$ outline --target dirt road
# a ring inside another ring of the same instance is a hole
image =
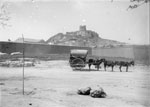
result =
[[[129,72],[123,72],[119,72],[119,68],[114,68],[115,72],[111,72],[111,69],[108,69],[108,71],[104,71],[103,67],[98,71],[93,70],[88,72],[87,67],[82,71],[73,71],[70,67],[67,61],[50,61],[44,62],[44,60],[41,64],[37,64],[35,67],[31,67],[25,68],[25,96],[22,95],[22,68],[0,68],[0,107],[58,107],[149,107],[150,105],[150,91],[149,93],[150,87],[150,67],[142,66],[137,66],[129,68]],[[87,87],[87,86],[94,87],[98,85],[100,85],[104,89],[108,96],[105,98],[93,98],[89,96],[81,96],[76,93],[78,88]]]

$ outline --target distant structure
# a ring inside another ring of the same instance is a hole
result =
[[[87,36],[88,38],[89,35],[87,30],[86,29],[86,25],[80,25],[79,30],[78,32],[77,30],[77,35],[80,35],[84,37]]]
[[[42,39],[34,39],[28,38],[24,38],[24,42],[27,43],[44,43],[46,42]],[[15,42],[22,43],[23,42],[23,38],[19,38],[15,40]]]
[[[86,25],[80,25],[79,30],[80,31],[86,31]]]

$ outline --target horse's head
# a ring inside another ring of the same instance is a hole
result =
[[[134,61],[131,61],[130,64],[134,66],[135,65]]]
[[[93,59],[89,59],[88,62],[91,63],[95,62],[95,60]]]
[[[120,62],[119,61],[115,61],[115,65],[120,65]]]
[[[105,58],[103,58],[99,60],[102,62],[105,62]]]

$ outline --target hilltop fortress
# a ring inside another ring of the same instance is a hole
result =
[[[66,32],[65,34],[61,33],[59,33],[49,38],[44,44],[42,40],[34,41],[36,40],[26,39],[24,40],[28,40],[24,42],[24,43],[16,41],[14,42],[8,41],[2,42],[1,40],[0,45],[0,52],[6,53],[9,54],[13,52],[22,52],[24,47],[25,52],[25,56],[31,57],[36,56],[56,55],[59,57],[63,56],[64,54],[67,59],[71,49],[85,49],[89,51],[89,55],[99,57],[107,57],[114,58],[118,57],[121,58],[134,59],[136,63],[141,63],[150,64],[150,46],[139,46],[127,45],[121,42],[105,39],[99,37],[98,33],[95,32],[87,29],[85,25],[81,26],[80,26],[78,31],[70,32]]]
[[[66,32],[66,35],[78,35],[84,37],[99,37],[98,33],[94,32],[95,31],[88,30],[86,29],[86,25],[80,25],[79,30],[78,31],[70,32]]]
[[[93,47],[97,46],[99,38],[100,39],[101,39],[98,34],[98,33],[95,32],[91,30],[87,30],[85,25],[81,25],[79,28],[79,30],[70,32],[66,32],[65,34],[61,33],[59,33],[49,38],[47,41],[48,44],[60,45],[73,46],[78,46],[89,47]]]

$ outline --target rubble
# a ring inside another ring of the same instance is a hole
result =
[[[92,89],[91,87],[87,87],[85,88],[79,89],[77,93],[80,95],[89,95],[94,98],[105,98],[107,95],[103,88],[99,86],[97,86],[97,87]]]
[[[28,62],[30,61],[26,62],[23,62],[25,63],[18,61],[7,61],[3,62],[0,62],[0,66],[3,67],[23,67],[24,64],[24,67],[31,67],[35,66],[34,62]]]
[[[85,88],[79,89],[77,93],[80,95],[90,95],[91,87],[87,87]]]

